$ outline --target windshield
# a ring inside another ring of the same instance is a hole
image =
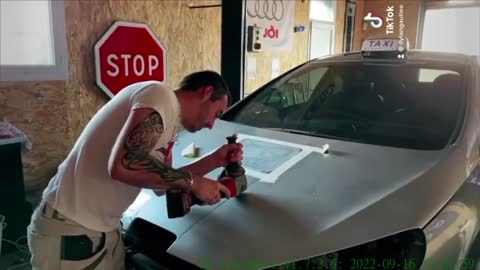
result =
[[[429,64],[407,63],[398,64],[386,63],[347,62],[345,63],[310,63],[294,71],[255,93],[226,114],[223,119],[251,126],[267,128],[308,135],[373,144],[418,149],[442,149],[455,134],[457,120],[462,117],[464,94],[462,74],[461,70],[445,65],[437,66]]]

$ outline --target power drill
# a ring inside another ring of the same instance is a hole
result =
[[[239,194],[246,190],[247,186],[247,181],[244,168],[238,163],[234,162],[230,162],[218,177],[219,181],[225,177],[234,179],[235,187],[235,191],[234,193],[238,195]],[[228,144],[235,144],[237,139],[237,137],[235,133],[234,135],[227,137]]]
[[[175,218],[182,217],[189,213],[191,206],[197,204],[201,205],[203,202],[201,201],[188,191],[184,190],[166,190],[166,198],[167,214],[169,218]],[[219,176],[218,181],[229,189],[231,197],[235,197],[247,189],[247,181],[244,168],[237,163],[231,163],[228,164]],[[235,134],[226,138],[229,144],[235,144],[237,137]],[[224,193],[220,194],[224,198]]]

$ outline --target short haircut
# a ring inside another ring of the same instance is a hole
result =
[[[201,88],[208,86],[212,86],[214,89],[210,100],[215,101],[220,99],[227,94],[228,99],[228,103],[230,103],[231,97],[227,84],[220,74],[214,71],[206,70],[192,73],[188,75],[183,78],[179,85],[179,89],[186,91],[195,91]]]

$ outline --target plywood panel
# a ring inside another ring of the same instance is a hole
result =
[[[308,59],[309,37],[309,32],[308,28],[309,24],[309,1],[295,1],[295,9],[294,14],[295,16],[294,25],[306,25],[307,31],[294,33],[293,49],[291,51],[279,52],[246,52],[246,66],[247,64],[248,57],[252,57],[256,58],[256,78],[253,79],[246,76],[245,85],[245,93],[247,94],[252,92],[272,79],[272,61],[275,57],[280,59],[281,74],[282,73],[304,62]]]
[[[25,156],[25,175],[27,189],[39,183],[45,184],[55,172],[60,162],[65,158],[84,127],[98,109],[110,99],[95,85],[94,53],[93,48],[95,43],[115,20],[123,20],[147,23],[167,48],[167,82],[174,88],[187,73],[204,69],[220,70],[221,7],[191,9],[189,5],[199,6],[215,4],[220,4],[221,0],[186,0],[168,1],[148,0],[142,1],[120,0],[98,0],[94,1],[76,0],[69,0],[64,2],[66,7],[66,26],[69,55],[69,80],[60,82],[26,82],[10,83],[0,82],[0,118],[6,118],[29,135],[33,144],[33,151]]]
[[[343,52],[344,33],[345,23],[345,22],[346,0],[337,0],[335,20],[335,44],[334,53],[339,53]]]
[[[410,42],[410,48],[415,48],[416,46],[417,29],[419,13],[419,2],[410,0],[378,0],[374,1],[366,0],[357,0],[356,26],[355,35],[355,40],[354,44],[356,50],[360,50],[362,42],[368,37],[373,36],[387,36],[398,37],[400,33],[400,16],[401,10],[400,6],[403,5],[403,9],[404,37],[408,38]],[[363,18],[370,12],[376,16],[383,17],[383,24],[381,28],[377,29],[372,28],[369,24],[363,21]],[[386,20],[388,7],[394,7],[393,18],[394,27],[392,33],[387,33],[387,22]]]
[[[32,189],[46,182],[55,171],[57,166],[68,152],[70,145],[68,139],[71,133],[69,126],[65,91],[66,87],[66,82],[22,82],[17,83],[2,82],[0,85],[0,119],[11,123],[24,132],[32,143],[32,151],[27,153],[23,157],[26,186],[27,189]]]
[[[216,7],[214,8],[207,8],[197,9],[197,13],[201,18],[201,27],[200,32],[203,33],[201,40],[202,41],[201,45],[202,45],[200,53],[203,57],[203,69],[208,69],[216,71],[220,73],[221,59],[221,20],[221,7]],[[199,5],[221,5],[221,0],[213,0],[209,1],[205,0],[206,1],[200,1]]]

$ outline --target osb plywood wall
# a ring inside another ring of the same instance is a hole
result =
[[[344,33],[345,23],[346,1],[347,0],[336,0],[336,4],[335,25],[335,40],[334,45],[335,43],[334,53],[339,53],[343,52]]]
[[[272,60],[277,57],[280,61],[280,69],[281,73],[286,71],[307,60],[308,56],[309,33],[308,29],[309,23],[309,1],[305,1],[295,0],[294,21],[294,26],[303,25],[307,27],[306,31],[294,33],[293,49],[290,51],[272,52],[274,51],[248,52],[245,54],[246,60],[245,66],[247,71],[248,59],[250,57],[256,58],[256,75],[254,79],[245,75],[245,93],[248,94],[252,92],[272,79]]]
[[[394,37],[398,37],[400,33],[400,16],[401,10],[400,6],[403,5],[403,11],[404,37],[408,38],[411,49],[416,48],[417,38],[417,30],[420,6],[420,2],[413,0],[357,0],[357,5],[355,23],[354,50],[360,50],[363,41],[370,36],[377,36],[381,35]],[[377,29],[372,28],[369,23],[362,20],[370,11],[373,16],[378,16],[383,18],[383,26]],[[387,9],[389,7],[393,7],[393,22],[393,33],[386,33],[387,21],[386,19],[388,14]]]
[[[33,147],[31,152],[24,155],[24,174],[27,189],[42,188],[56,171],[59,164],[66,156],[84,127],[98,109],[110,99],[95,84],[93,45],[115,20],[137,21],[147,23],[167,48],[167,83],[175,87],[186,73],[204,69],[220,70],[221,18],[221,7],[191,9],[188,5],[199,6],[220,4],[222,0],[177,0],[173,1],[145,0],[140,1],[128,0],[68,0],[66,2],[66,26],[69,55],[69,80],[56,82],[37,81],[33,82],[0,82],[0,117],[7,120],[25,132],[32,142]]]
[[[72,129],[69,126],[69,117],[66,90],[67,82],[36,82],[12,83],[0,82],[0,119],[8,121],[20,129],[25,132],[32,144],[32,151],[24,155],[24,173],[27,188],[31,188],[56,171],[56,167],[67,152],[71,144]]]
[[[195,7],[216,4],[220,4],[221,0],[215,1],[198,0],[161,1],[155,0],[145,1],[119,0],[79,1],[67,1],[67,14],[81,16],[80,20],[72,19],[67,22],[70,36],[71,66],[69,86],[74,91],[67,91],[73,95],[69,100],[73,101],[69,110],[76,113],[72,115],[73,137],[76,138],[92,115],[106,100],[105,96],[94,84],[93,46],[98,39],[115,20],[121,20],[147,23],[153,31],[167,48],[167,83],[175,87],[187,73],[204,69],[211,69],[220,72],[220,65],[221,7],[201,8],[190,8],[191,4]],[[83,115],[77,115],[76,111]]]

